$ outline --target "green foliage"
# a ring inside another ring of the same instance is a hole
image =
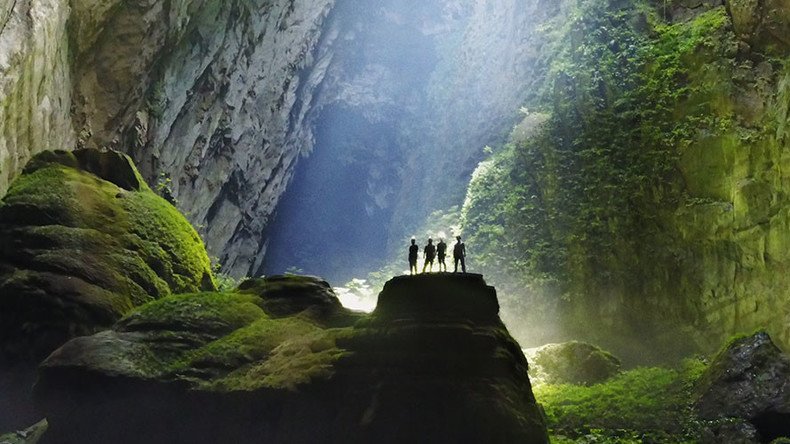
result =
[[[722,134],[733,126],[733,114],[727,98],[734,38],[725,9],[720,6],[686,23],[663,24],[647,3],[581,1],[563,28],[555,30],[553,60],[539,101],[529,108],[545,109],[551,116],[541,129],[508,145],[480,165],[471,182],[463,210],[463,228],[477,251],[475,259],[486,274],[498,277],[498,286],[513,288],[517,294],[559,292],[569,297],[588,290],[591,283],[623,282],[638,288],[642,278],[633,273],[634,258],[673,254],[666,244],[663,252],[645,251],[646,245],[665,245],[665,218],[686,196],[682,177],[678,172],[678,162],[685,149],[704,134]],[[552,309],[544,303],[543,311]]]
[[[179,204],[173,193],[172,186],[172,179],[164,172],[160,174],[156,186],[154,187],[154,191],[163,198],[175,206]]]
[[[536,399],[544,406],[548,426],[554,435],[562,437],[556,442],[593,442],[614,443],[659,442],[694,442],[694,436],[698,432],[696,419],[691,408],[693,384],[706,368],[700,360],[687,360],[680,370],[661,368],[638,368],[623,373],[603,383],[590,386],[564,385],[542,385],[534,388]]]

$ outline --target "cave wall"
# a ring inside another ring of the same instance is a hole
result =
[[[315,143],[314,127],[338,106],[360,115],[373,128],[386,123],[396,136],[399,153],[384,157],[396,160],[384,174],[372,173],[363,179],[371,191],[363,204],[387,213],[381,234],[393,246],[435,208],[461,203],[463,189],[485,146],[502,140],[518,115],[516,110],[528,94],[535,56],[529,37],[537,34],[534,17],[554,9],[553,2],[504,0],[447,0],[430,4],[409,0],[380,0],[361,6],[354,1],[314,0],[182,0],[170,2],[151,0],[49,0],[19,0],[3,2],[0,55],[10,62],[0,65],[4,97],[0,154],[0,193],[32,154],[48,148],[109,147],[130,153],[151,185],[168,188],[226,272],[238,276],[259,272],[269,242],[266,228],[301,156],[310,153]],[[377,24],[396,28],[396,38],[423,40],[436,54],[423,67],[420,54],[372,32]]]
[[[151,0],[121,1],[117,0],[37,1],[16,0],[2,3],[0,37],[0,86],[3,92],[0,140],[0,193],[5,191],[10,181],[34,153],[47,149],[82,147],[115,148],[132,154],[149,183],[167,185],[180,206],[204,237],[211,253],[219,259],[227,272],[239,276],[249,273],[265,248],[262,232],[290,177],[299,154],[310,150],[312,143],[311,127],[306,122],[315,89],[319,86],[328,61],[317,56],[316,46],[332,38],[321,31],[335,1],[260,0],[256,1],[185,0],[170,2]]]
[[[4,0],[0,5],[0,194],[4,194],[10,182],[35,153],[48,149],[71,148],[74,138],[69,116],[71,101],[70,89],[69,48],[66,24],[69,16],[68,3],[58,0]]]
[[[571,1],[568,13],[546,27],[557,44],[546,46],[550,67],[534,107],[547,113],[544,123],[482,164],[471,184],[464,211],[466,231],[486,272],[510,280],[513,298],[503,297],[503,311],[539,326],[536,330],[594,340],[614,350],[631,362],[662,361],[700,351],[710,352],[730,335],[764,327],[785,346],[790,345],[790,281],[787,276],[790,199],[788,193],[788,98],[790,54],[786,29],[790,4],[781,1],[761,2],[718,1],[630,2]]]
[[[326,131],[316,139],[316,149],[339,153],[330,171],[318,178],[324,166],[311,166],[318,158],[306,159],[296,174],[295,183],[321,182],[327,185],[313,195],[291,196],[269,232],[269,255],[261,271],[274,274],[293,266],[340,283],[350,276],[363,276],[402,249],[404,240],[414,234],[432,212],[462,204],[469,178],[484,154],[484,146],[501,144],[521,115],[518,109],[528,98],[537,94],[538,84],[548,66],[543,46],[550,44],[539,25],[547,19],[562,14],[561,2],[538,0],[446,0],[434,3],[411,0],[385,0],[373,2],[362,12],[349,2],[338,2],[329,25],[338,31],[333,57],[314,107],[317,127],[341,126],[333,135]],[[340,208],[354,207],[347,218],[320,217]],[[351,188],[343,188],[338,179],[353,174],[358,180]],[[355,256],[355,261],[334,260],[330,265],[318,251],[334,258]],[[344,233],[345,243],[326,233],[334,230]],[[387,134],[387,147],[373,141],[381,134]],[[339,126],[337,115],[354,116]],[[293,248],[292,239],[301,238],[299,249]],[[323,229],[319,221],[327,221],[332,227]]]

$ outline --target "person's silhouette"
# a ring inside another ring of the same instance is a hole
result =
[[[424,248],[424,254],[425,260],[423,270],[422,272],[425,273],[426,269],[430,266],[429,271],[433,271],[432,270],[433,263],[436,255],[436,248],[433,244],[433,240],[429,238],[428,243]]]
[[[459,261],[460,261],[463,273],[466,273],[465,264],[465,257],[466,253],[465,248],[465,244],[461,240],[461,236],[456,236],[457,241],[453,251],[455,265],[454,269],[454,273],[457,273]]]
[[[410,275],[416,274],[418,270],[417,265],[419,251],[419,247],[416,243],[416,239],[411,239],[411,244],[409,247],[409,253],[408,257],[410,268]]]
[[[441,272],[443,267],[446,273],[447,269],[445,261],[447,245],[442,238],[437,245],[437,252],[439,271]]]

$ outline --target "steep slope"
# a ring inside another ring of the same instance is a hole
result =
[[[289,276],[246,281],[236,292],[173,296],[148,304],[121,320],[112,330],[70,342],[50,356],[42,366],[36,393],[51,426],[42,443],[302,442],[343,443],[460,442],[547,443],[545,427],[531,390],[524,356],[497,316],[498,306],[494,289],[487,286],[480,275],[393,278],[382,293],[377,311],[369,317],[343,309],[327,283],[314,278]]]
[[[465,208],[465,229],[481,250],[481,262],[505,281],[516,275],[525,301],[504,302],[517,312],[530,316],[517,306],[542,306],[553,317],[564,319],[566,332],[596,340],[630,360],[665,359],[702,349],[709,350],[731,334],[765,326],[782,345],[790,341],[786,315],[790,283],[787,279],[788,182],[786,177],[790,47],[786,42],[787,2],[745,3],[701,2],[697,9],[680,2],[665,5],[642,2],[580,2],[567,21],[554,27],[556,44],[540,107],[549,113],[544,122],[483,164],[472,181]],[[645,357],[645,344],[658,353]]]

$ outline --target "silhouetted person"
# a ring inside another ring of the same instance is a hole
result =
[[[433,271],[432,270],[433,263],[436,255],[436,248],[433,244],[433,240],[429,238],[428,243],[424,248],[424,252],[425,260],[423,270],[422,272],[425,273],[426,269],[430,265],[429,271]]]
[[[437,245],[437,252],[439,271],[441,272],[443,267],[446,273],[447,269],[445,261],[447,245],[442,238]]]
[[[465,264],[465,244],[461,240],[461,236],[456,237],[457,240],[456,245],[455,243],[453,252],[455,265],[454,269],[454,273],[457,273],[458,269],[458,264],[460,260],[463,273],[466,273]]]
[[[409,254],[408,258],[410,267],[410,274],[416,274],[418,270],[417,267],[418,256],[419,252],[419,248],[416,244],[416,240],[411,238],[411,244],[409,248]]]

